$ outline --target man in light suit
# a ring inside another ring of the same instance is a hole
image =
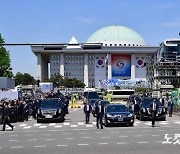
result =
[[[98,104],[95,108],[95,112],[97,116],[96,119],[97,117],[97,129],[99,129],[99,124],[102,130],[103,129],[102,120],[102,119],[104,115],[104,106],[101,105],[101,99],[100,101],[99,99]]]
[[[90,115],[90,114],[92,110],[92,108],[90,104],[89,105],[89,101],[88,100],[84,106],[84,110],[86,123],[89,123]]]

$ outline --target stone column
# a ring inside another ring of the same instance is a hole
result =
[[[37,80],[38,78],[41,82],[42,80],[42,57],[41,53],[38,53],[37,56]]]
[[[61,74],[64,78],[64,53],[60,53],[60,76]]]
[[[131,54],[131,79],[135,79],[135,54]]]
[[[86,86],[87,88],[89,86],[88,73],[88,53],[84,53],[84,83]]]
[[[112,77],[112,72],[111,59],[111,53],[109,53],[107,54],[108,62],[108,79],[111,79]]]

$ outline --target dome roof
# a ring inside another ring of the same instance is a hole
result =
[[[109,26],[102,28],[94,33],[88,38],[87,43],[103,43],[103,45],[110,46],[146,46],[147,44],[144,40],[138,33],[131,29],[127,27],[114,25],[113,26]]]

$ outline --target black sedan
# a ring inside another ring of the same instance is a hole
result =
[[[104,122],[105,126],[108,126],[112,124],[125,124],[131,126],[135,125],[134,124],[134,116],[125,105],[121,104],[111,104],[107,105],[107,106],[105,110]]]
[[[150,97],[146,97],[144,98],[143,98],[141,103],[139,105],[139,110],[136,114],[136,117],[141,120],[150,119],[152,118],[152,115],[150,109],[150,104],[152,103],[152,99],[154,99]],[[157,98],[156,100],[157,105],[158,103],[159,108],[157,113],[156,118],[160,120],[164,120],[165,122],[166,118],[166,115],[165,108],[160,102]]]
[[[45,99],[47,100],[43,100],[37,112],[37,123],[47,121],[52,121],[63,122],[64,120],[64,116],[65,118],[66,111],[63,104],[61,99]]]

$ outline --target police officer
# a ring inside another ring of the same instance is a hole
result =
[[[10,110],[8,104],[8,102],[5,102],[5,106],[3,112],[3,129],[0,131],[5,131],[6,125],[6,124],[13,129],[11,130],[13,131],[14,126],[10,124]]]

